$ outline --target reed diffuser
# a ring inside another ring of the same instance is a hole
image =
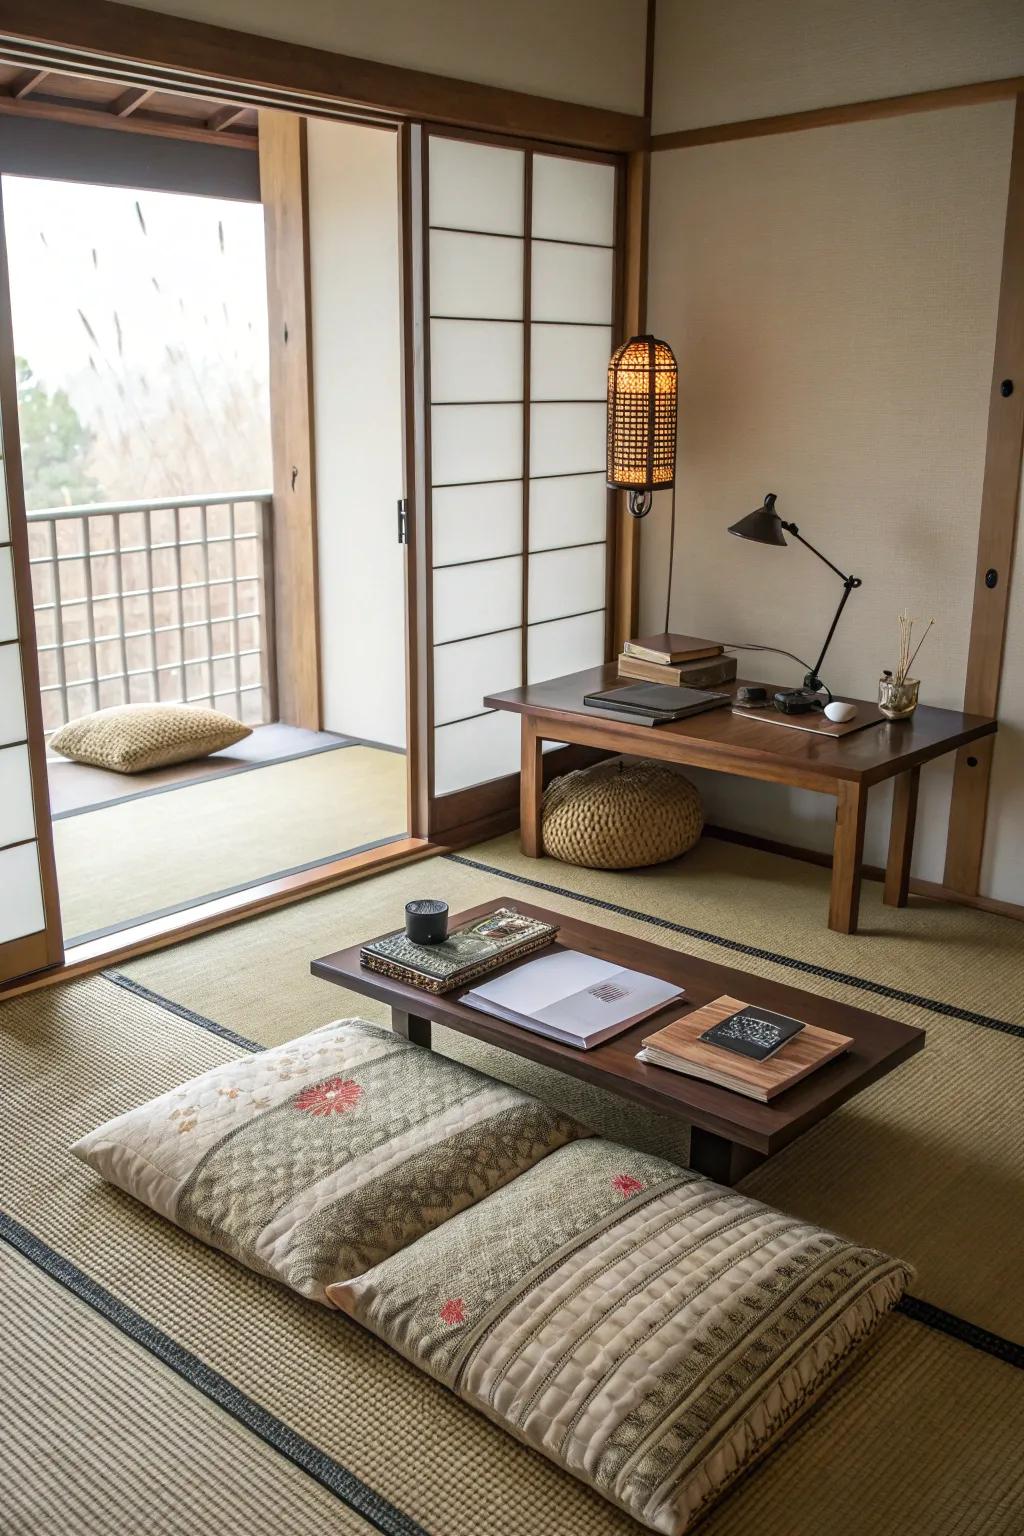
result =
[[[879,681],[879,707],[883,715],[890,720],[908,719],[917,708],[919,697],[919,680],[910,675],[917,654],[934,623],[934,618],[929,620],[915,646],[914,643],[914,627],[917,622],[905,610],[898,615],[900,641],[898,666],[895,672],[885,671]]]

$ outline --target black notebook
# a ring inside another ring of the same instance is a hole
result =
[[[747,1005],[718,1022],[699,1036],[701,1040],[758,1061],[765,1060],[805,1027],[803,1023],[793,1018],[751,1005]]]
[[[732,696],[726,694],[664,684],[639,683],[635,685],[606,690],[585,695],[584,704],[593,707],[635,715],[648,723],[679,720],[693,714],[729,704]]]

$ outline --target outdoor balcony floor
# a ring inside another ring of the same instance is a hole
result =
[[[52,759],[48,764],[58,880],[65,944],[118,931],[146,918],[184,910],[201,902],[404,835],[407,824],[405,754],[339,737],[276,725],[257,728],[244,743],[194,764],[128,777]]]

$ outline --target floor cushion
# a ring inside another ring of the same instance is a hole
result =
[[[703,826],[703,811],[697,787],[668,765],[649,761],[624,762],[617,760],[578,770],[553,780],[542,801],[542,835],[545,854],[571,864],[600,869],[623,869],[657,864],[680,857],[698,842]]]
[[[421,1049],[374,1025],[352,1019],[331,1024],[281,1046],[228,1062],[85,1135],[70,1150],[102,1175],[190,1233],[315,1300],[324,1301],[324,1285],[373,1267],[435,1226],[496,1189],[566,1142],[590,1134],[575,1122],[531,1097],[439,1054]]]
[[[595,1139],[564,1146],[505,1187],[361,1276],[327,1288],[331,1300],[480,1410],[655,1531],[682,1534],[816,1398],[901,1295],[911,1275],[904,1264],[810,1224],[798,1221],[670,1163]]]
[[[50,749],[78,763],[125,774],[132,774],[201,758],[231,746],[252,734],[251,728],[218,711],[198,705],[182,704],[122,705],[104,709],[66,724],[50,739]]]

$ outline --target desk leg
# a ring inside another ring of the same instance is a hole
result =
[[[857,783],[840,779],[837,788],[837,801],[828,927],[835,931],[853,935],[857,930],[867,799],[867,789]]]
[[[765,1160],[758,1152],[694,1125],[691,1129],[689,1160],[690,1167],[719,1183],[733,1185]]]
[[[542,741],[532,720],[525,714],[522,718],[520,807],[520,826],[521,850],[526,857],[539,858],[543,850],[541,823],[541,806],[543,791]]]
[[[431,1022],[428,1018],[407,1013],[396,1008],[392,1008],[392,1029],[395,1034],[411,1043],[430,1049],[432,1041],[431,1034]]]
[[[889,906],[903,907],[907,905],[917,806],[920,769],[915,767],[895,777],[894,784],[889,843],[884,885],[883,902]]]

